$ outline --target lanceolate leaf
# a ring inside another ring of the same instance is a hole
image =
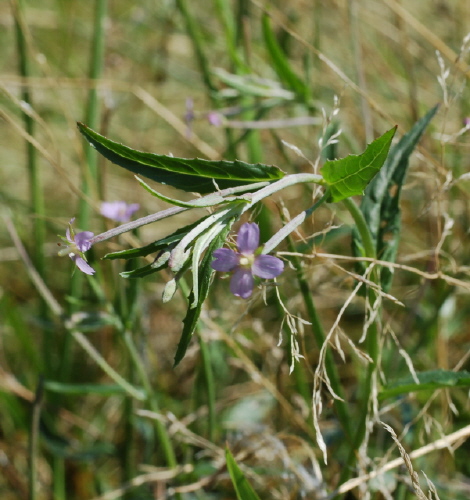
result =
[[[283,172],[276,167],[262,164],[250,164],[239,161],[216,161],[200,159],[186,159],[137,151],[121,144],[110,140],[94,131],[82,123],[77,123],[80,131],[94,148],[106,158],[112,162],[136,174],[143,176],[160,183],[169,185],[188,192],[209,193],[216,191],[216,185],[222,189],[253,183],[278,180],[284,176]]]
[[[259,497],[250,484],[235,460],[232,454],[228,448],[226,448],[226,462],[228,471],[235,490],[236,494],[238,500],[260,500]]]
[[[178,229],[173,233],[161,239],[139,248],[133,248],[111,253],[105,255],[104,258],[112,260],[117,259],[130,259],[144,256],[167,249],[169,246],[174,245],[178,242],[188,233],[202,222],[209,216],[206,216],[193,223]]]
[[[330,189],[332,202],[337,202],[349,197],[356,195],[362,195],[365,188],[381,168],[385,161],[394,135],[396,131],[396,126],[370,144],[362,155],[350,155],[345,158],[326,162],[321,171],[322,175]]]
[[[408,133],[403,136],[397,144],[392,147],[384,165],[377,175],[367,187],[360,208],[363,213],[376,247],[378,258],[389,262],[395,262],[401,228],[401,212],[399,206],[401,191],[408,170],[409,158],[427,126],[437,111],[438,105],[429,111],[422,119],[417,122]],[[382,268],[381,284],[385,291],[389,289],[392,279],[392,272],[387,268]],[[361,242],[358,233],[354,230],[353,237],[353,247],[356,257],[361,255]]]
[[[466,371],[457,372],[446,370],[434,370],[417,373],[417,377],[420,383],[418,385],[412,376],[400,379],[390,384],[381,391],[379,395],[380,400],[395,396],[412,392],[426,390],[434,390],[442,388],[461,387],[470,387],[470,372]]]
[[[270,19],[268,15],[264,15],[262,21],[263,34],[266,47],[273,63],[273,67],[281,81],[298,96],[298,98],[306,102],[308,101],[309,92],[309,88],[293,70],[286,56],[277,41],[270,23]]]
[[[202,260],[199,266],[197,302],[194,306],[195,293],[192,291],[189,297],[189,307],[186,316],[183,321],[183,331],[175,355],[174,366],[178,365],[183,358],[189,345],[193,333],[200,315],[203,303],[208,295],[209,288],[214,271],[210,265],[213,260],[213,255],[214,250],[222,246],[229,231],[235,219],[234,217],[227,225],[221,233],[210,243]]]

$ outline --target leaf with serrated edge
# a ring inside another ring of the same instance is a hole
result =
[[[132,172],[160,183],[169,185],[187,192],[210,193],[216,191],[216,183],[218,188],[222,189],[266,181],[271,182],[281,179],[285,174],[277,167],[261,164],[250,164],[236,160],[231,162],[222,160],[187,159],[138,151],[104,137],[82,123],[78,123],[79,130],[94,148],[108,160]]]
[[[321,171],[323,177],[330,189],[332,201],[337,202],[355,195],[361,195],[368,184],[378,172],[386,160],[391,143],[397,127],[394,127],[377,139],[371,143],[361,155],[350,155],[345,158],[326,162]]]

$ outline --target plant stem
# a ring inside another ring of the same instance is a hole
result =
[[[104,56],[105,34],[105,25],[107,6],[107,0],[95,0],[94,32],[89,77],[91,81],[99,79],[102,73]],[[85,152],[87,161],[82,181],[82,191],[86,196],[80,200],[78,222],[79,226],[85,228],[89,227],[90,209],[87,199],[93,191],[98,192],[97,152],[92,148],[86,147]],[[97,129],[99,120],[99,110],[97,89],[92,85],[88,94],[88,102],[85,117],[85,122],[92,128]],[[72,365],[72,345],[69,337],[66,337],[62,350],[60,371],[61,379],[65,381],[70,378],[70,372]],[[82,273],[75,273],[72,278],[71,283],[71,291],[70,293],[73,298],[79,299],[82,293],[84,280]],[[71,312],[76,312],[77,306],[72,303]]]
[[[35,147],[29,142],[27,142],[27,159],[29,178],[30,196],[32,212],[34,219],[34,263],[37,270],[42,277],[44,273],[44,251],[45,229],[44,218],[45,214],[44,205],[44,199],[40,172],[37,163],[37,156]],[[21,77],[26,79],[31,76],[31,71],[25,37],[23,31],[23,0],[17,0],[15,16],[19,69]],[[35,130],[35,123],[32,117],[27,113],[23,113],[24,126],[27,133],[34,138]],[[21,98],[26,106],[32,106],[32,97],[28,87],[24,85]]]
[[[41,409],[43,397],[43,380],[40,379],[36,392],[36,396],[32,408],[31,427],[29,439],[29,469],[28,473],[29,479],[29,500],[36,500],[37,496],[36,492],[37,470],[37,463],[39,432]]]
[[[156,413],[159,413],[159,405],[151,386],[146,370],[135,345],[130,331],[127,330],[121,334],[130,355],[131,360],[135,368],[146,393],[148,398],[151,410]],[[163,448],[163,452],[167,465],[172,468],[176,467],[177,464],[176,457],[170,438],[165,426],[160,420],[155,420],[155,424],[157,435]]]
[[[377,318],[370,324],[367,334],[367,352],[371,359],[366,372],[363,378],[360,394],[361,400],[360,413],[355,434],[349,456],[340,478],[340,484],[347,480],[350,476],[352,471],[352,466],[358,450],[366,435],[367,421],[369,413],[370,403],[380,351],[379,344],[379,335],[378,322],[379,318]],[[347,208],[354,220],[362,240],[365,256],[372,259],[376,259],[376,248],[362,212],[358,206],[350,198],[343,200],[343,205]],[[378,299],[374,290],[370,287],[367,292],[371,308],[373,310]],[[376,267],[372,270],[371,277],[371,281],[379,285],[380,283],[380,275]]]
[[[200,332],[200,324],[198,323],[195,330],[198,336],[199,346],[200,346],[204,380],[206,385],[206,389],[208,410],[208,436],[210,441],[214,442],[214,439],[216,427],[216,406],[215,402],[216,398],[215,382],[210,355],[209,349],[205,342],[202,338]],[[190,289],[185,279],[183,277],[178,280],[178,283],[183,293],[183,295],[189,307],[189,299]]]
[[[334,398],[334,407],[346,437],[351,441],[353,436],[352,423],[347,406],[344,400],[342,387],[340,382],[340,378],[337,371],[333,356],[330,350],[326,350],[325,359],[325,369],[330,381],[331,386],[334,391],[342,400]],[[311,325],[312,333],[319,348],[324,344],[326,336],[315,306],[308,282],[305,276],[300,260],[296,255],[292,257],[293,264],[296,269],[296,274],[300,289]],[[288,236],[287,240],[289,251],[295,252],[295,247],[290,236]]]

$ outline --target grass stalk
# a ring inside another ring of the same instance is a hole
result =
[[[37,481],[38,447],[39,441],[39,435],[40,419],[43,396],[43,380],[40,379],[36,392],[35,398],[33,402],[31,422],[31,428],[29,436],[28,452],[29,454],[29,468],[28,472],[29,488],[29,500],[37,500],[37,491],[36,487]]]
[[[339,376],[333,356],[330,350],[327,350],[325,357],[325,369],[330,381],[331,386],[334,391],[342,400],[334,398],[334,406],[338,419],[347,438],[351,440],[353,435],[352,424],[347,405],[344,399],[344,394]],[[316,343],[319,348],[324,344],[326,336],[323,327],[313,300],[313,298],[299,258],[293,255],[292,261],[296,271],[296,275],[302,297],[307,311],[308,319],[311,324],[311,329]],[[295,252],[296,250],[290,235],[287,239],[288,248],[290,252]]]
[[[43,252],[45,237],[45,207],[41,176],[38,165],[36,149],[33,144],[27,142],[26,147],[27,161],[30,191],[31,209],[34,220],[34,227],[33,231],[35,248],[33,260],[36,268],[40,275],[44,276],[45,261]],[[24,4],[23,0],[16,0],[15,23],[17,43],[19,70],[20,76],[26,80],[32,75],[30,64],[25,35],[23,30]],[[35,137],[35,123],[33,118],[27,113],[23,113],[24,126],[26,131],[31,137]],[[32,95],[28,86],[23,86],[21,94],[21,98],[25,106],[32,107],[33,103]]]
[[[198,321],[196,328],[196,332],[201,352],[202,370],[207,400],[208,412],[208,436],[210,441],[213,442],[215,437],[217,421],[216,416],[216,393],[215,382],[209,349],[201,334],[201,328]],[[178,282],[188,306],[189,306],[189,299],[190,289],[185,279],[181,278]]]
[[[158,401],[152,387],[143,363],[136,347],[130,331],[126,330],[122,335],[124,343],[130,355],[131,361],[143,386],[148,398],[150,408],[154,413],[159,413],[159,406]],[[157,435],[161,444],[166,463],[169,467],[174,468],[177,464],[175,452],[168,433],[163,423],[159,420],[155,420],[155,424]]]
[[[211,69],[204,50],[204,40],[198,27],[196,22],[189,11],[186,0],[176,0],[178,8],[185,22],[188,33],[193,43],[194,48],[199,67],[202,74],[203,81],[210,93],[217,90],[213,82]]]
[[[356,428],[349,456],[340,478],[340,484],[349,479],[353,470],[353,466],[357,452],[366,435],[367,422],[370,409],[370,404],[378,360],[380,353],[379,340],[378,317],[370,324],[367,334],[367,341],[366,346],[368,354],[371,359],[368,366],[367,370],[362,379],[362,386],[359,391],[360,399],[359,418],[357,419]],[[349,198],[342,201],[345,206],[353,218],[362,240],[365,256],[372,259],[376,259],[376,249],[366,222],[362,212],[353,200]],[[372,310],[374,310],[375,303],[378,299],[374,290],[369,287],[368,296]],[[380,285],[380,276],[377,268],[374,268],[371,274],[371,281]]]
[[[107,8],[107,0],[96,0],[95,4],[94,25],[94,31],[90,65],[89,77],[91,81],[100,79],[103,69],[105,38],[105,24]],[[97,164],[98,160],[96,151],[87,145],[85,149],[86,163],[82,181],[82,192],[89,197],[93,192],[97,193],[99,184]],[[87,107],[85,115],[85,123],[94,129],[98,129],[99,119],[99,106],[97,89],[92,85],[89,90]],[[62,380],[69,380],[72,358],[72,344],[69,336],[64,342],[61,358],[60,372]],[[85,198],[81,198],[79,206],[78,225],[86,230],[89,226],[90,212],[91,208]],[[74,273],[71,282],[71,296],[76,299],[80,298],[83,289],[84,277],[81,273]],[[78,308],[72,301],[71,312],[75,312]]]

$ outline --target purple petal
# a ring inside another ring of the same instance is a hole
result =
[[[237,245],[240,253],[247,255],[253,254],[259,245],[259,226],[255,223],[244,223],[240,228],[237,237]]]
[[[283,261],[276,257],[268,255],[260,255],[255,258],[252,268],[252,273],[256,276],[267,279],[271,279],[276,277],[281,274],[284,269],[284,265]]]
[[[253,288],[254,282],[252,273],[249,269],[241,268],[237,268],[234,273],[231,279],[230,286],[230,290],[235,296],[239,296],[244,299],[246,299],[251,296]]]
[[[75,244],[79,251],[84,252],[85,252],[90,249],[92,245],[91,245],[90,241],[93,237],[95,233],[88,231],[82,231],[84,232],[77,233],[75,236]]]
[[[95,270],[81,257],[77,255],[73,254],[69,255],[79,269],[86,274],[91,275],[95,274]]]
[[[129,221],[133,213],[140,208],[139,204],[131,204],[129,205],[123,201],[115,201],[111,202],[101,202],[100,212],[103,216],[115,221],[120,222],[125,222]]]
[[[71,226],[75,220],[75,217],[69,221],[66,231],[66,238],[70,243],[74,243],[73,242],[71,231]]]
[[[211,267],[217,271],[227,272],[233,270],[239,263],[239,255],[231,249],[224,248],[220,248],[213,252],[213,257],[216,259],[211,263]]]

